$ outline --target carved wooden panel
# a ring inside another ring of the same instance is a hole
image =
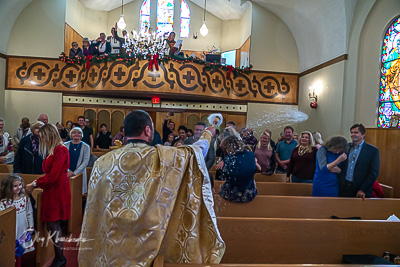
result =
[[[64,51],[68,56],[70,50],[72,46],[71,45],[73,41],[78,42],[80,48],[81,46],[82,48],[82,43],[83,37],[77,32],[69,25],[66,22],[65,24],[64,43]]]
[[[193,96],[202,99],[229,100],[235,100],[245,102],[263,102],[297,104],[298,74],[272,73],[255,71],[248,74],[240,74],[236,77],[227,78],[227,72],[221,69],[206,70],[204,65],[186,62],[182,63],[171,61],[166,64],[161,64],[159,70],[148,71],[148,60],[137,61],[133,66],[128,66],[121,61],[107,62],[99,64],[92,64],[87,71],[84,66],[76,65],[69,65],[59,60],[49,59],[10,57],[8,67],[7,89],[24,89],[45,91],[47,90],[67,93],[79,91],[83,92],[94,91],[99,92],[103,91],[128,92],[132,94],[166,95]]]

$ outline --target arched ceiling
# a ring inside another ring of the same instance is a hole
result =
[[[274,13],[283,20],[291,31],[295,39],[298,48],[300,60],[300,71],[303,71],[348,52],[348,40],[352,23],[355,7],[358,0],[260,0],[251,0],[251,2],[263,7]]]
[[[19,15],[28,4],[32,2],[32,0],[0,0],[0,37],[1,35],[0,42],[0,53],[6,54],[9,37],[13,26],[15,22]]]

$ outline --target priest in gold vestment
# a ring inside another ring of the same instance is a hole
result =
[[[219,233],[213,206],[213,199],[210,181],[204,161],[211,140],[216,130],[212,127],[207,128],[198,142],[191,146],[171,147],[158,145],[154,147],[150,146],[154,133],[154,126],[150,116],[145,111],[137,110],[127,115],[124,122],[125,134],[129,140],[126,146],[108,153],[96,161],[90,179],[87,202],[82,228],[79,255],[79,266],[150,266],[157,255],[163,255],[168,263],[219,263],[225,250],[225,245]]]

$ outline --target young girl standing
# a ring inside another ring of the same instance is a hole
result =
[[[26,248],[24,253],[29,252],[34,250],[33,243],[28,232],[34,231],[33,212],[30,200],[28,196],[26,195],[22,178],[16,174],[9,174],[2,179],[0,190],[0,211],[13,206],[16,208],[16,237],[19,242],[23,248]],[[21,267],[21,257],[16,257],[16,266]]]

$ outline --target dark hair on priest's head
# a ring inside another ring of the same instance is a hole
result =
[[[150,115],[146,112],[142,110],[134,110],[129,113],[125,118],[124,123],[124,128],[125,136],[128,137],[133,137],[140,136],[143,132],[146,126],[153,128],[152,123],[152,121]]]
[[[354,124],[350,129],[350,131],[356,128],[358,128],[358,129],[363,136],[366,132],[366,129],[364,125],[361,123],[359,124]]]

